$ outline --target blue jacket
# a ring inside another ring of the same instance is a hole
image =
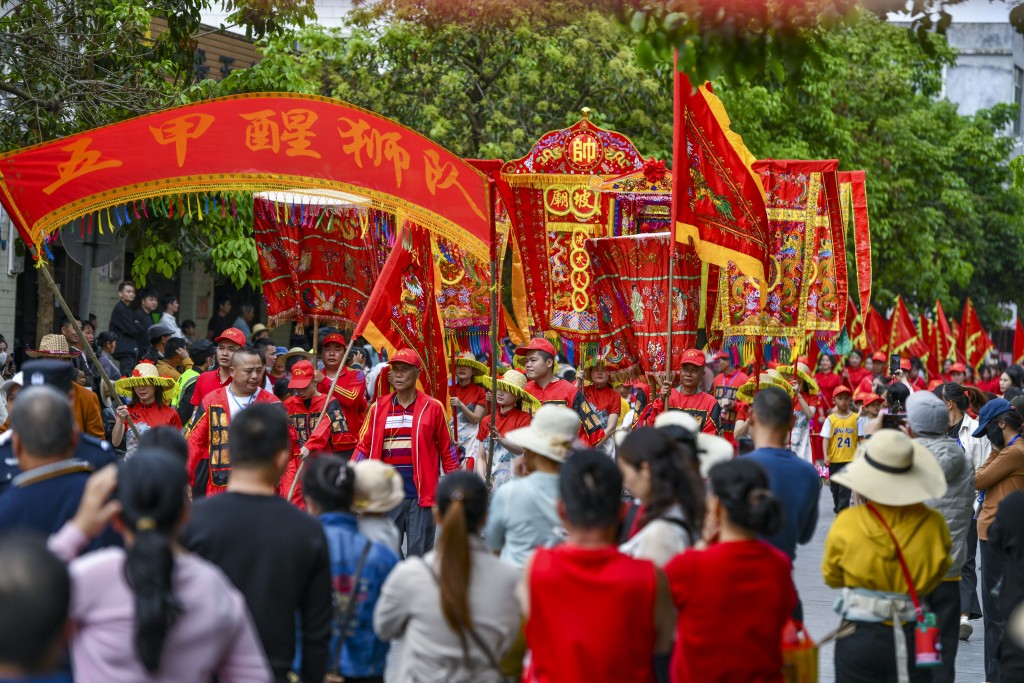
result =
[[[389,548],[379,543],[372,543],[363,568],[356,594],[358,602],[350,620],[340,662],[340,674],[353,678],[382,676],[389,645],[376,637],[372,626],[374,609],[385,579],[399,561],[399,557]],[[338,622],[342,617],[348,598],[352,591],[351,583],[364,547],[371,542],[357,531],[357,520],[354,515],[342,513],[326,513],[319,516],[327,539],[331,565],[334,612],[328,670],[333,672],[339,639]]]
[[[73,457],[87,462],[96,470],[118,460],[109,443],[86,434],[79,433],[79,441]],[[9,431],[0,436],[0,494],[4,493],[9,487],[11,482],[21,471],[17,460],[14,455],[11,442],[13,432]]]

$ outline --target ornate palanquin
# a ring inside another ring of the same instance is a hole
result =
[[[516,242],[521,254],[531,315],[537,329],[561,338],[564,352],[571,361],[578,362],[577,346],[586,344],[586,352],[595,352],[598,344],[597,308],[591,296],[590,257],[585,247],[586,239],[612,235],[615,220],[613,195],[596,190],[591,180],[595,176],[606,179],[641,170],[645,161],[630,141],[620,134],[597,127],[589,119],[589,110],[584,109],[582,119],[571,127],[544,134],[526,157],[506,163],[502,168],[502,178],[511,186],[511,204],[508,208]]]
[[[846,247],[839,198],[838,161],[769,161],[757,162],[754,167],[765,186],[771,241],[771,266],[767,291],[762,305],[761,293],[753,281],[731,266],[721,271],[719,306],[712,327],[723,335],[725,347],[738,347],[744,360],[752,358],[757,344],[764,344],[765,356],[787,360],[793,352],[801,352],[809,335],[825,348],[833,349],[845,322],[847,303]]]

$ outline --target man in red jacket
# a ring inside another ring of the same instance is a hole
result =
[[[256,351],[245,347],[233,352],[230,369],[230,383],[226,386],[217,388],[206,395],[197,411],[198,416],[188,438],[189,454],[188,466],[189,482],[195,497],[208,496],[223,493],[226,489],[231,468],[229,449],[229,426],[232,418],[246,408],[257,403],[280,403],[276,397],[260,387],[263,377],[264,365]]]
[[[348,367],[342,368],[341,364],[346,346],[345,338],[341,333],[331,332],[324,337],[322,343],[323,377],[318,386],[319,393],[326,396],[329,392],[333,379],[341,370],[335,385],[333,398],[337,400],[345,415],[348,432],[346,436],[342,438],[340,443],[346,447],[341,450],[350,450],[355,447],[358,435],[361,431],[367,409],[366,392],[366,381],[363,373]]]
[[[355,451],[355,460],[376,459],[391,465],[403,478],[405,497],[402,503],[389,514],[399,529],[399,546],[405,537],[407,555],[423,555],[434,547],[435,527],[432,509],[441,469],[447,474],[460,468],[443,404],[417,389],[416,384],[422,368],[422,359],[413,349],[401,349],[391,358],[389,377],[395,391],[380,397],[369,409]]]

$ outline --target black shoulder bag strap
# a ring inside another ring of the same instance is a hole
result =
[[[464,623],[459,623],[469,634],[472,640],[483,653],[491,667],[497,672],[501,673],[501,666],[498,660],[492,651],[475,630]],[[426,560],[421,558],[424,565],[440,591],[441,587],[440,580],[438,575]]]
[[[351,590],[348,601],[340,618],[336,622],[339,634],[339,638],[333,666],[331,672],[340,675],[340,660],[344,644],[347,638],[347,629],[355,610],[361,577],[372,543],[368,539],[357,562],[356,570],[352,577]]]

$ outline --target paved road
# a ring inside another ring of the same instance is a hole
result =
[[[795,566],[795,582],[803,602],[807,627],[812,637],[816,639],[834,630],[838,624],[838,617],[831,609],[838,592],[824,585],[821,572],[821,562],[825,538],[834,518],[831,495],[828,488],[824,488],[820,502],[820,517],[817,532],[810,544],[798,547],[798,554]],[[983,659],[983,629],[981,619],[971,623],[976,629],[968,642],[961,641],[957,657],[957,683],[980,683],[985,681]],[[835,682],[832,645],[826,645],[821,652],[821,683]]]

